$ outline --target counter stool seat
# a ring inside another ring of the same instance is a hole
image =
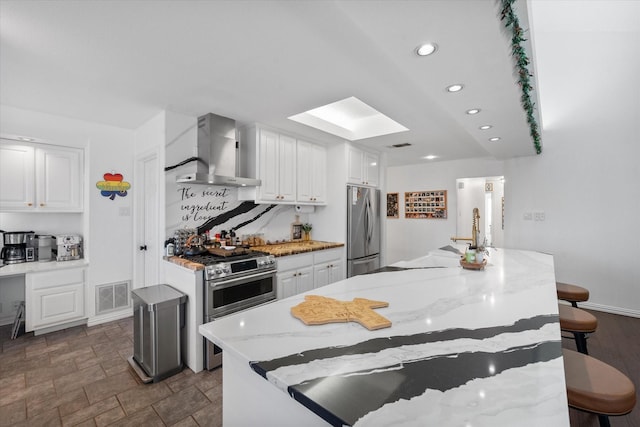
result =
[[[598,414],[600,425],[604,427],[609,426],[608,416],[616,416],[628,414],[634,407],[636,402],[636,394],[634,385],[629,378],[615,368],[593,357],[567,349],[562,349],[563,356],[566,386],[569,406],[579,410]]]
[[[577,302],[583,302],[589,300],[589,293],[588,289],[575,285],[558,282],[556,282],[557,297],[558,299],[570,302],[573,307],[577,307]]]
[[[586,340],[586,333],[591,333],[595,331],[597,327],[597,318],[590,313],[584,310],[563,304],[558,304],[560,327],[562,331],[570,332],[573,333],[576,343],[577,348],[580,353],[588,354]]]

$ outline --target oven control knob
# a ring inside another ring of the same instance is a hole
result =
[[[215,274],[218,275],[219,275],[224,271],[220,268],[216,268],[215,270]]]
[[[223,270],[223,272],[228,274],[229,272],[230,274],[230,270],[229,267],[224,267]]]

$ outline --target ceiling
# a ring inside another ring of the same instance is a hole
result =
[[[388,153],[389,166],[426,162],[422,157],[436,154],[438,160],[485,157],[500,159],[535,155],[514,75],[508,35],[499,19],[499,2],[494,0],[396,1],[147,1],[28,1],[0,0],[0,104],[126,128],[135,129],[164,109],[195,116],[211,112],[236,119],[240,125],[258,122],[314,139],[337,141],[334,137],[287,119],[291,116],[353,95],[409,129],[405,132],[361,140],[356,142]],[[413,51],[424,41],[436,42],[439,50],[429,57],[418,57]],[[444,88],[455,83],[464,83],[464,91],[450,94]],[[528,26],[527,11],[522,5],[518,11],[522,27]],[[480,107],[481,113],[471,116],[464,111]],[[398,143],[411,143],[408,148],[388,148]],[[502,139],[494,144],[487,140],[495,135]],[[489,130],[479,130],[484,123],[494,126]]]

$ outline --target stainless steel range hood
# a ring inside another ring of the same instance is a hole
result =
[[[239,159],[239,150],[236,138],[236,125],[235,120],[210,113],[198,118],[197,155],[198,159],[194,172],[180,175],[175,179],[179,183],[201,184],[229,186],[260,186],[262,182],[258,179],[240,177],[236,176]]]

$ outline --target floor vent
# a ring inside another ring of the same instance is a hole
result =
[[[130,306],[130,281],[96,286],[96,314],[100,314],[120,309],[126,308]]]

